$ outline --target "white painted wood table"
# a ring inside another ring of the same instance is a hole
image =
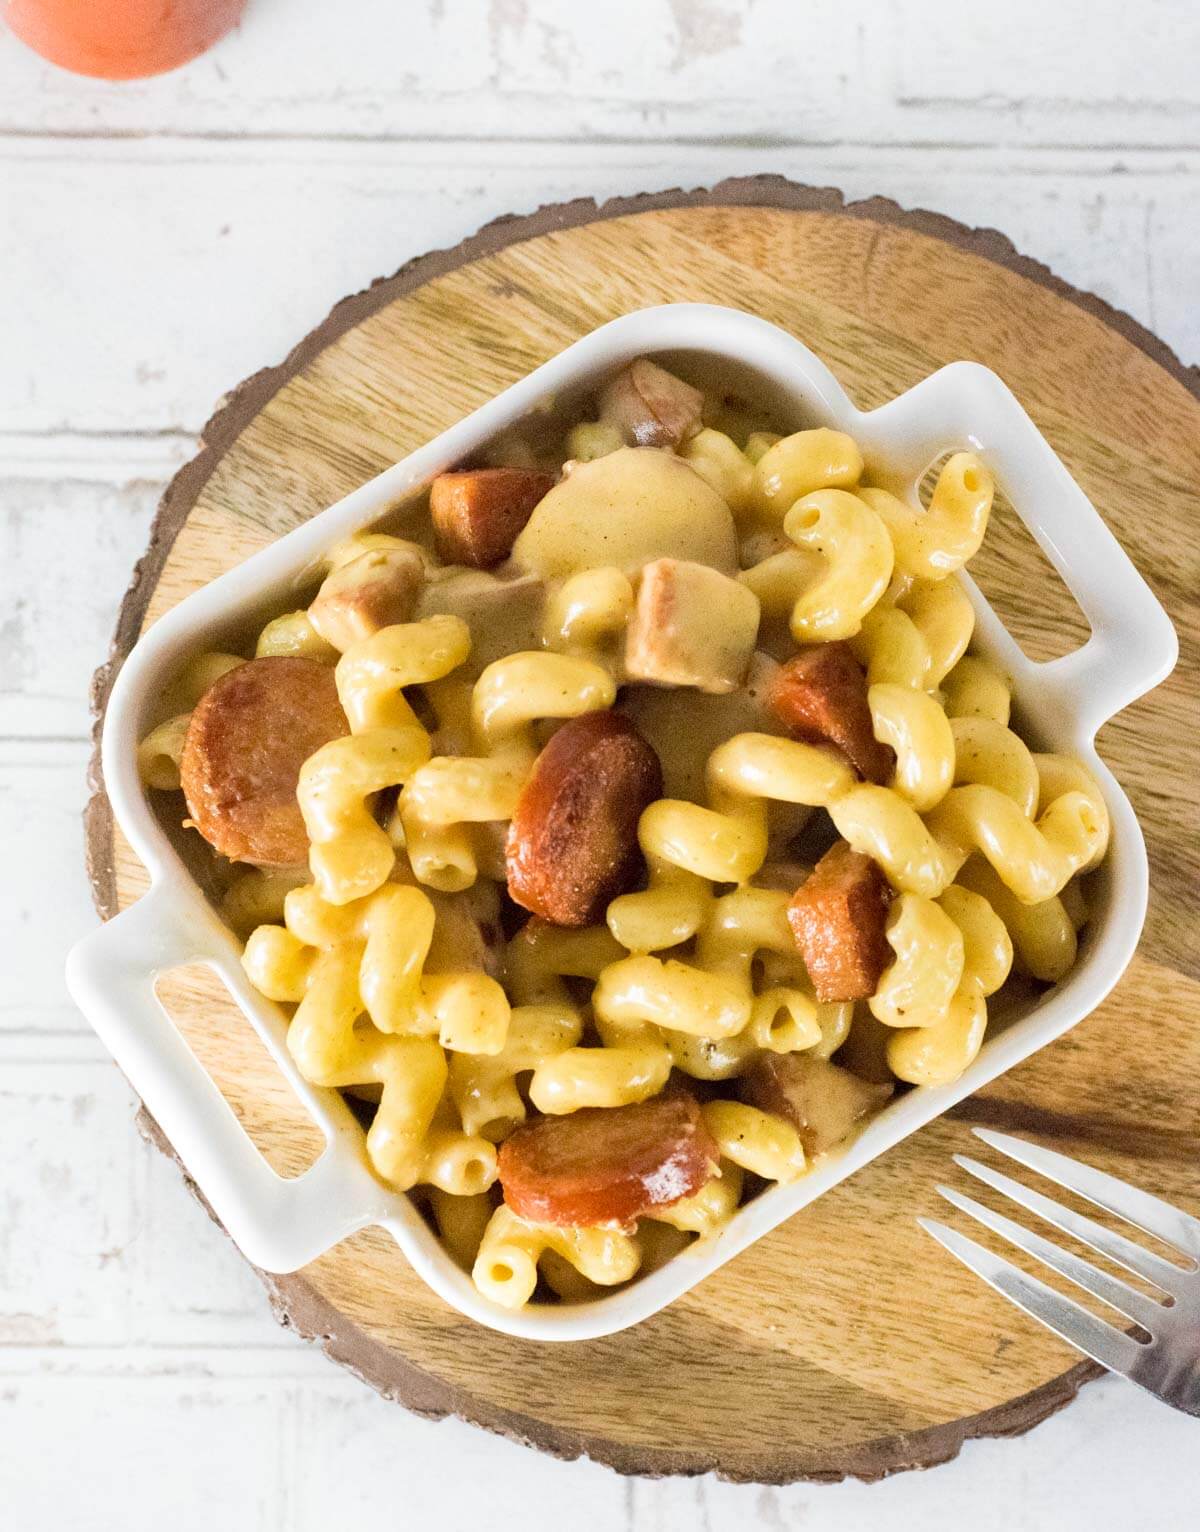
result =
[[[1111,1379],[1088,1386],[1074,1405],[1021,1440],[970,1444],[953,1465],[883,1483],[770,1490],[691,1481],[627,1481],[589,1463],[559,1464],[455,1423],[428,1424],[386,1403],[274,1325],[256,1280],[181,1187],[178,1173],[133,1133],[131,1094],[64,994],[63,952],[94,920],[81,867],[88,676],[100,658],[158,495],[224,388],[285,351],[339,296],[502,213],[582,194],[602,197],[768,169],[1001,227],[1022,250],[1137,316],[1189,361],[1200,360],[1200,14],[1193,0],[1017,0],[967,7],[953,0],[615,0],[584,6],[542,0],[252,0],[243,27],[205,58],[159,81],[112,87],[60,74],[0,34],[0,840],[5,858],[0,933],[0,1524],[9,1529],[320,1529],[365,1513],[376,1526],[551,1529],[914,1528],[1167,1528],[1195,1521],[1198,1427]]]

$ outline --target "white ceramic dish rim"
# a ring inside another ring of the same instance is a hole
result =
[[[139,641],[123,665],[108,703],[102,746],[104,781],[116,819],[150,874],[151,888],[138,902],[79,943],[68,959],[68,987],[242,1252],[254,1264],[273,1273],[296,1270],[360,1228],[386,1227],[419,1275],[454,1308],[493,1329],[534,1340],[584,1340],[620,1331],[658,1311],[835,1184],[1062,1033],[1097,1006],[1118,980],[1135,950],[1145,915],[1148,879],[1144,841],[1129,801],[1093,747],[1099,725],[1166,677],[1175,663],[1178,642],[1164,610],[1009,389],[989,370],[966,361],[947,366],[875,411],[858,411],[824,363],[790,334],[741,310],[679,303],[633,312],[590,333],[414,453],[172,609]],[[729,1227],[627,1288],[586,1304],[505,1311],[483,1298],[445,1252],[408,1198],[381,1185],[366,1164],[360,1128],[338,1093],[311,1087],[298,1075],[285,1047],[286,1018],[249,986],[239,962],[239,945],[201,893],[151,810],[136,773],[136,750],[156,692],[204,633],[311,580],[324,551],[341,537],[372,524],[433,475],[461,461],[544,399],[608,373],[637,356],[671,351],[700,353],[751,366],[806,420],[845,429],[861,443],[869,464],[911,499],[927,466],[947,450],[969,446],[981,454],[1090,621],[1092,637],[1076,652],[1045,664],[1028,660],[971,581],[964,581],[977,612],[976,645],[1010,672],[1016,705],[1037,722],[1048,744],[1084,759],[1103,787],[1114,823],[1103,896],[1074,971],[1025,1015],[991,1038],[959,1082],[909,1092],[888,1107],[851,1143],[794,1184],[770,1189],[736,1215]],[[310,1171],[283,1179],[267,1165],[155,996],[155,979],[171,968],[199,961],[215,969],[326,1136],[326,1149]]]

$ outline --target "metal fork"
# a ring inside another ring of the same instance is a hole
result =
[[[961,1168],[1032,1213],[1154,1285],[1163,1297],[1153,1298],[945,1184],[936,1188],[951,1204],[1134,1322],[1150,1339],[1143,1340],[1095,1317],[1091,1312],[973,1240],[934,1219],[918,1218],[919,1224],[968,1267],[1038,1321],[1108,1369],[1122,1375],[1181,1411],[1200,1417],[1200,1221],[1153,1196],[1064,1155],[1010,1135],[976,1127],[975,1134],[995,1150],[1180,1251],[1188,1263],[1179,1265],[971,1158],[957,1154],[952,1157]]]

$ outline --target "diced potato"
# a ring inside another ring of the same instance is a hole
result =
[[[701,392],[648,359],[642,358],[633,362],[606,386],[600,398],[600,419],[614,426],[628,445],[655,447],[676,447],[699,429],[704,402]]]
[[[626,636],[626,671],[631,678],[676,686],[690,686],[710,693],[729,693],[744,680],[754,650],[760,616],[758,600],[746,586],[703,564],[666,558],[647,565],[643,572],[634,613]]]
[[[845,1140],[862,1120],[877,1111],[892,1095],[891,1083],[873,1083],[860,1078],[843,1067],[801,1052],[784,1055],[764,1054],[741,1080],[742,1099],[789,1122],[799,1133],[807,1155],[815,1157]]]
[[[407,621],[411,616],[424,579],[424,563],[413,547],[369,550],[329,573],[308,611],[309,622],[321,637],[342,653],[355,642],[369,637],[382,628]]]
[[[724,500],[692,468],[671,453],[651,448],[623,448],[591,462],[580,463],[540,501],[512,548],[512,563],[548,578],[567,576],[588,568],[615,567],[632,574],[646,563],[664,555],[705,564],[730,575],[737,571],[737,550],[733,518]]]

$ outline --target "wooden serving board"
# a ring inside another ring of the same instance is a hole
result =
[[[600,322],[645,304],[692,299],[737,305],[785,326],[822,355],[861,405],[877,405],[950,360],[972,357],[996,369],[1015,390],[1171,610],[1184,650],[1172,680],[1105,729],[1101,748],[1132,797],[1150,844],[1153,898],[1141,950],[1113,998],[1071,1033],[829,1194],[651,1321],[610,1339],[563,1347],[515,1341],[466,1322],[425,1288],[384,1232],[364,1232],[290,1278],[263,1277],[278,1316],[391,1398],[432,1417],[452,1413],[564,1457],[586,1453],[624,1471],[654,1474],[711,1470],[743,1480],[870,1478],[951,1458],[966,1438],[1023,1431],[1069,1400],[1095,1370],[976,1281],[917,1228],[915,1215],[945,1212],[934,1190],[978,1123],[1030,1132],[1200,1211],[1200,815],[1197,799],[1200,380],[1134,322],[1018,256],[1003,238],[877,200],[844,207],[840,195],[762,178],[597,207],[584,201],[493,225],[454,251],[431,254],[344,303],[279,366],[252,377],[225,401],[205,431],[205,447],[168,489],[120,617],[112,662],[96,677],[95,708],[102,713],[113,673],[139,632],[189,592],[358,485]],[[165,981],[166,1002],[272,1164],[291,1174],[312,1160],[318,1137],[225,992],[198,970]],[[1013,518],[1000,514],[981,563],[983,586],[1037,658],[1074,648],[1087,628]],[[90,872],[105,917],[137,897],[146,885],[97,788],[88,817]]]

